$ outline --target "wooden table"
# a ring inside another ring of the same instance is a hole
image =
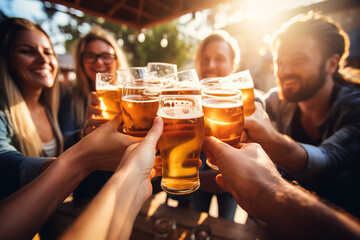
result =
[[[167,216],[175,220],[176,224],[176,229],[173,235],[173,239],[191,239],[191,235],[193,228],[201,224],[208,226],[211,230],[212,238],[214,240],[221,239],[262,240],[271,239],[268,233],[267,228],[250,219],[244,224],[240,224],[224,219],[214,218],[205,213],[198,213],[190,210],[170,207],[165,203],[160,202],[152,197],[144,204],[135,221],[130,240],[145,240],[156,239],[154,235],[154,221],[162,216]],[[62,204],[47,223],[41,232],[41,236],[45,239],[58,239],[81,213],[89,201],[84,200],[79,202],[70,202]]]
[[[211,230],[212,238],[213,240],[222,239],[229,239],[254,240],[271,239],[266,227],[262,226],[250,218],[245,224],[238,224],[229,220],[212,217],[205,213],[198,213],[190,210],[170,207],[164,203],[153,202],[153,199],[149,199],[144,205],[138,215],[134,224],[132,234],[130,239],[135,240],[146,240],[155,239],[154,234],[154,221],[161,216],[168,216],[176,221],[176,228],[173,239],[191,239],[191,235],[193,228],[201,224],[208,226]]]

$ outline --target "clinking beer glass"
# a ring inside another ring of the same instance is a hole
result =
[[[244,124],[244,116],[242,94],[239,90],[233,87],[233,84],[224,82],[216,84],[203,85],[202,90],[202,102],[205,124],[205,136],[213,136],[226,143],[232,146],[235,146],[239,144]],[[217,166],[210,163],[207,158],[206,164],[214,169],[218,170]]]
[[[114,118],[117,114],[121,112],[120,103],[121,105],[121,95],[118,89],[121,87],[121,83],[118,79],[116,74],[104,73],[96,73],[96,91],[100,101],[100,108],[102,111],[101,117],[110,120]]]
[[[158,106],[158,99],[161,89],[161,84],[153,84],[142,81],[133,81],[131,82],[126,82],[123,87],[122,94],[122,113],[124,124],[124,132],[129,135],[139,137],[145,137],[152,125],[157,112]]]
[[[159,100],[159,106],[157,115],[163,118],[164,125],[163,132],[159,140],[158,145],[162,160],[162,178],[161,185],[162,189],[169,193],[178,195],[190,193],[197,190],[200,186],[199,175],[199,162],[200,154],[204,138],[204,120],[201,102],[201,95],[160,95]]]
[[[254,84],[251,76],[249,70],[244,71],[232,74],[226,77],[226,79],[231,81],[236,84],[237,88],[242,91],[242,95],[244,106],[244,110],[245,116],[249,116],[253,114],[254,113],[256,108],[255,105]]]

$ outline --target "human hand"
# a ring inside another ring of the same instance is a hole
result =
[[[245,143],[241,149],[234,148],[214,138],[206,138],[204,142],[203,149],[206,155],[210,157],[213,162],[212,163],[218,166],[221,174],[216,176],[216,182],[223,188],[228,190],[234,197],[238,204],[250,214],[256,217],[257,215],[256,211],[258,199],[261,198],[262,193],[275,189],[285,182],[276,169],[273,163],[263,150],[260,145],[254,143],[246,144]]]
[[[247,138],[242,139],[242,142],[256,142],[262,144],[270,143],[272,141],[271,139],[274,135],[276,131],[271,123],[271,122],[268,115],[263,108],[262,104],[258,102],[255,102],[256,109],[254,113],[251,115],[247,117],[245,117],[244,126],[244,130],[247,134]]]
[[[98,117],[102,115],[102,111],[99,107],[100,101],[96,93],[97,92],[91,92],[88,97],[89,99],[89,105],[87,106],[85,119],[84,124],[84,126],[82,130],[82,137],[83,137],[91,133],[92,131],[101,126],[110,120],[104,118]]]
[[[76,159],[72,164],[79,165],[89,173],[96,170],[114,171],[119,164],[128,146],[136,142],[140,142],[142,138],[138,138],[126,135],[119,132],[117,130],[121,122],[121,118],[118,114],[114,119],[100,127],[90,134],[85,137],[79,142],[67,151],[62,154],[63,156],[70,155],[69,159]]]
[[[152,186],[150,180],[157,174],[154,168],[153,168],[155,160],[157,142],[161,135],[163,130],[163,122],[161,117],[155,117],[152,127],[144,139],[139,143],[135,143],[128,147],[124,155],[123,159],[119,165],[115,173],[121,169],[128,167],[132,168],[132,174],[136,175],[142,181],[146,182],[146,184],[142,184],[141,186],[145,192],[151,194],[152,190]]]

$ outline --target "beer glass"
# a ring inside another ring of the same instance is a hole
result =
[[[163,132],[158,142],[162,163],[162,175],[161,186],[163,190],[169,193],[178,195],[190,193],[195,191],[200,187],[199,172],[199,162],[200,154],[204,138],[204,120],[201,102],[201,95],[159,95],[159,107],[157,115],[163,118],[164,125]]]
[[[118,89],[122,84],[119,82],[116,74],[104,73],[96,73],[96,91],[100,101],[100,108],[102,111],[101,117],[110,120],[114,118],[117,114],[121,112],[120,103],[121,96]]]
[[[224,83],[205,85],[202,89],[202,105],[204,114],[205,128],[205,136],[213,136],[222,141],[232,146],[235,146],[239,144],[244,124],[244,114],[242,96],[241,91],[235,88],[233,84],[222,82]],[[218,170],[217,166],[210,163],[207,158],[206,164],[214,169]]]
[[[195,69],[190,69],[188,70],[180,71],[180,72],[169,75],[162,78],[162,95],[200,95],[201,93],[201,86],[196,72]]]
[[[126,134],[138,137],[145,137],[148,132],[152,126],[152,124],[157,112],[159,101],[158,103],[158,99],[161,89],[161,84],[153,84],[142,81],[134,81],[132,82],[126,82],[123,87],[122,94],[122,114],[124,123],[124,127],[123,129]]]
[[[158,62],[149,62],[147,65],[148,72],[156,77],[161,78],[168,75],[172,74],[177,73],[177,65],[175,64],[166,63]]]
[[[128,68],[117,70],[117,74],[123,77],[122,82],[132,81],[137,80],[142,80],[148,78],[148,69],[145,67],[130,67]]]
[[[244,104],[244,108],[245,116],[249,116],[253,114],[256,108],[255,106],[254,85],[252,78],[248,69],[244,71],[233,74],[230,75],[226,77],[229,80],[235,83],[238,89],[241,90]]]

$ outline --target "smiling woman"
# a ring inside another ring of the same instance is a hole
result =
[[[42,166],[48,160],[33,157],[55,157],[61,153],[62,145],[62,139],[57,121],[57,107],[58,101],[55,77],[58,69],[58,62],[48,35],[42,30],[40,26],[24,19],[16,18],[9,18],[0,23],[0,104],[0,127],[1,131],[0,158],[3,172],[0,174],[6,181],[1,180],[1,198],[13,192],[37,176]]]
[[[101,114],[98,108],[90,104],[89,94],[95,90],[95,86],[96,72],[116,74],[116,70],[123,68],[128,68],[128,64],[126,60],[123,52],[118,46],[116,41],[110,33],[101,28],[96,27],[79,40],[76,46],[74,57],[76,77],[75,85],[71,88],[64,90],[61,99],[59,113],[58,117],[60,126],[66,143],[64,148],[66,149],[79,141],[82,136],[89,133],[98,126],[104,123],[105,119],[91,116],[94,114],[96,115]],[[74,193],[74,198],[81,197],[91,197],[97,192],[109,177],[111,173],[99,172],[90,176]],[[91,185],[91,187],[85,187]]]

